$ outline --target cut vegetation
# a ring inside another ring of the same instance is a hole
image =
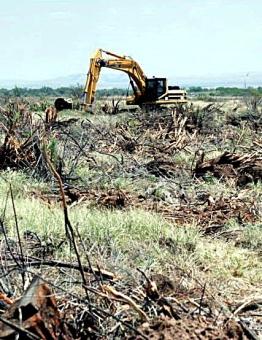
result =
[[[103,114],[97,107],[98,115],[90,115],[81,111],[63,112],[58,118],[46,121],[42,108],[47,106],[46,100],[40,103],[34,97],[26,101],[14,98],[2,99],[0,121],[1,136],[0,155],[0,178],[1,248],[0,283],[3,306],[0,317],[0,333],[10,338],[19,333],[23,338],[60,339],[113,339],[118,338],[141,339],[257,339],[261,336],[262,310],[262,263],[261,259],[262,239],[262,140],[261,101],[255,105],[239,97],[237,108],[228,100],[199,103],[194,101],[186,106],[147,112],[126,112],[112,116]],[[20,323],[18,314],[22,307],[25,311],[24,318]],[[50,314],[45,312],[48,305]]]

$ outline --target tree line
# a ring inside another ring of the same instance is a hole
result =
[[[33,88],[15,87],[11,89],[0,88],[0,96],[3,97],[45,97],[66,97],[81,98],[83,95],[83,88],[79,85],[75,86],[54,88],[44,86],[40,88],[35,89]],[[242,96],[262,96],[262,87],[253,88],[251,87],[247,88],[227,87],[219,87],[212,89],[196,86],[194,87],[189,87],[187,90],[188,93],[194,95],[199,95],[204,94],[210,96]],[[114,89],[98,89],[96,93],[97,98],[115,96],[126,96],[127,92],[126,89],[112,88]]]
[[[262,96],[262,87],[253,88],[253,87],[244,88],[232,87],[218,87],[214,89],[198,87],[191,87],[188,89],[188,93],[199,95],[201,94],[205,94],[211,96],[230,96],[234,97],[253,96]]]
[[[18,97],[48,97],[46,96],[53,97],[69,97],[80,98],[83,94],[83,88],[79,86],[75,86],[54,88],[44,86],[40,88],[35,88],[15,87],[11,89],[0,88],[0,96],[3,97],[13,96]],[[98,89],[96,93],[96,97],[115,96],[126,96],[126,89],[122,89],[112,88],[114,89]]]

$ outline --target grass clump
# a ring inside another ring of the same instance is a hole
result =
[[[242,229],[242,232],[238,238],[236,244],[244,248],[247,248],[261,253],[262,255],[262,226],[261,222],[256,224],[249,224],[245,225]]]
[[[148,212],[141,209],[110,210],[91,208],[83,204],[69,209],[69,216],[74,229],[82,236],[79,245],[83,262],[86,262],[86,252],[90,257],[93,263],[127,275],[127,278],[136,276],[138,267],[143,270],[164,273],[170,272],[177,266],[186,271],[194,272],[194,276],[210,282],[218,287],[223,282],[227,281],[229,292],[234,290],[236,280],[247,287],[251,284],[257,285],[261,279],[261,263],[257,254],[248,249],[236,247],[234,243],[216,239],[212,240],[202,235],[199,229],[193,225],[180,227],[168,222],[159,214]],[[52,258],[62,261],[76,261],[71,248],[66,240],[62,208],[59,204],[47,205],[36,199],[27,197],[21,185],[21,192],[15,196],[15,203],[20,233],[22,237],[27,230],[36,233],[42,241],[42,245],[49,245],[52,249]],[[14,215],[10,198],[7,205],[4,221],[9,238],[16,239]],[[259,246],[258,229],[250,229],[245,237],[254,249]],[[5,203],[2,199],[0,207],[2,213]],[[40,256],[37,249],[33,249],[33,255]],[[56,246],[63,241],[62,247]],[[17,179],[22,180],[18,175]]]

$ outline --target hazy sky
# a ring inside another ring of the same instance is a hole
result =
[[[119,54],[129,55],[139,62],[148,76],[188,76],[255,71],[262,72],[262,0],[94,0],[0,0],[0,79],[13,79],[36,80],[53,78],[78,73],[86,73],[90,56],[96,48],[103,48]]]

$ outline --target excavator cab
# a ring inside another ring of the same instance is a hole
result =
[[[183,103],[187,102],[187,96],[186,91],[182,90],[179,86],[168,86],[166,78],[158,78],[152,77],[154,78],[146,78],[145,83],[145,91],[143,96],[141,97],[143,105],[156,105],[154,106],[165,105]]]
[[[152,77],[154,78],[146,78],[146,84],[145,95],[144,99],[148,101],[154,101],[161,96],[166,92],[167,85],[167,81],[166,78],[158,78]]]

